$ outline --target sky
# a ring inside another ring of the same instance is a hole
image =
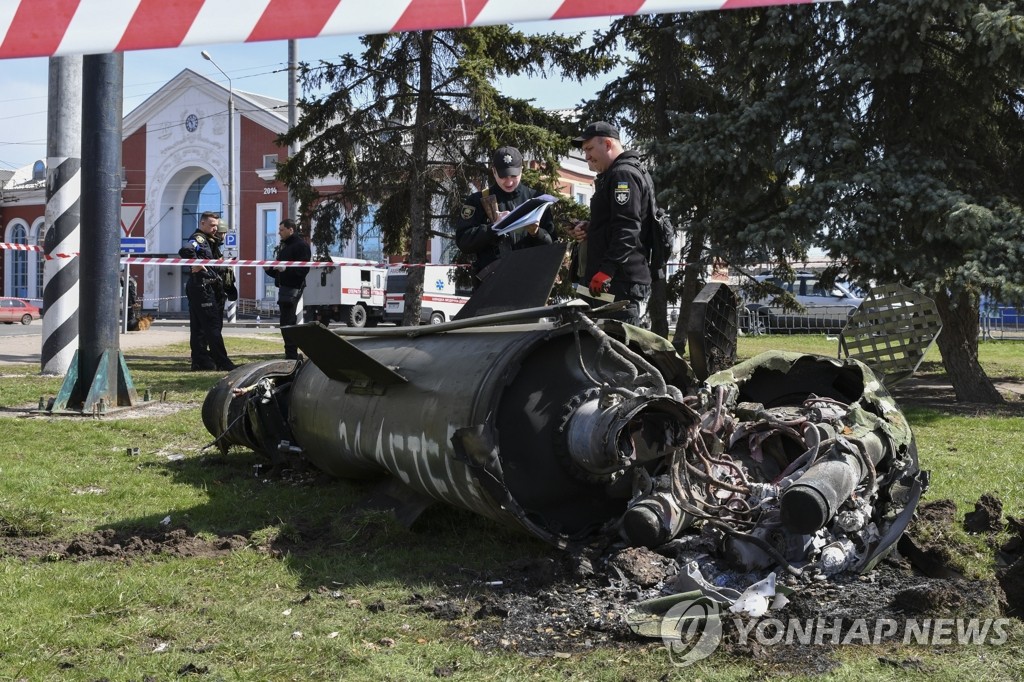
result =
[[[174,76],[187,68],[226,85],[227,81],[212,63],[203,59],[200,52],[207,50],[215,62],[230,78],[235,89],[287,100],[287,41],[261,43],[225,44],[127,52],[124,61],[124,115],[128,114]],[[16,169],[46,158],[46,130],[48,58],[0,59],[0,113],[0,169]],[[611,76],[605,75],[582,84],[558,79],[514,78],[502,83],[503,92],[511,96],[535,99],[539,106],[552,109],[570,108],[591,97]],[[336,36],[298,40],[298,57],[300,61],[328,60],[347,52],[359,53],[358,36]],[[608,28],[614,17],[524,23],[516,26],[525,32],[560,32],[570,34]]]

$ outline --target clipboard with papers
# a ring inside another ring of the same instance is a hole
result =
[[[555,197],[546,194],[532,198],[518,206],[502,219],[490,227],[496,235],[503,236],[511,234],[532,224],[539,224],[542,216],[547,207],[557,201]]]

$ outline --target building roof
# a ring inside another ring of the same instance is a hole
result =
[[[261,109],[279,116],[287,122],[287,114],[288,102],[277,98],[244,91],[234,90],[235,96],[252,102],[259,106]]]
[[[228,101],[229,91],[234,97],[236,111],[247,118],[277,133],[287,132],[288,119],[287,102],[274,98],[238,90],[232,90],[204,76],[186,68],[170,80],[136,107],[124,117],[122,135],[126,138],[144,125],[157,112],[163,109],[184,90],[191,87],[205,92],[211,97]]]
[[[14,170],[6,170],[0,171],[0,186],[5,190],[29,190],[41,188],[45,186],[45,176],[41,179],[34,179],[34,169],[37,163],[43,163],[45,168],[45,161],[37,161]]]

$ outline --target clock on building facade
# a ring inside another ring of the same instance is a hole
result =
[[[198,127],[198,117],[194,114],[189,114],[185,120],[185,127],[188,132],[195,132]]]

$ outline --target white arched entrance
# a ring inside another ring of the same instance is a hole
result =
[[[206,210],[222,212],[222,185],[210,170],[196,165],[187,165],[167,174],[164,182],[150,189],[147,215],[146,238],[152,252],[175,256],[185,240],[197,227],[200,215]],[[185,279],[184,268],[177,266],[146,266],[144,276],[144,287],[145,293],[143,305],[147,309],[154,308],[161,312],[181,312],[188,309],[183,290]],[[147,220],[154,216],[159,216],[151,225]]]

